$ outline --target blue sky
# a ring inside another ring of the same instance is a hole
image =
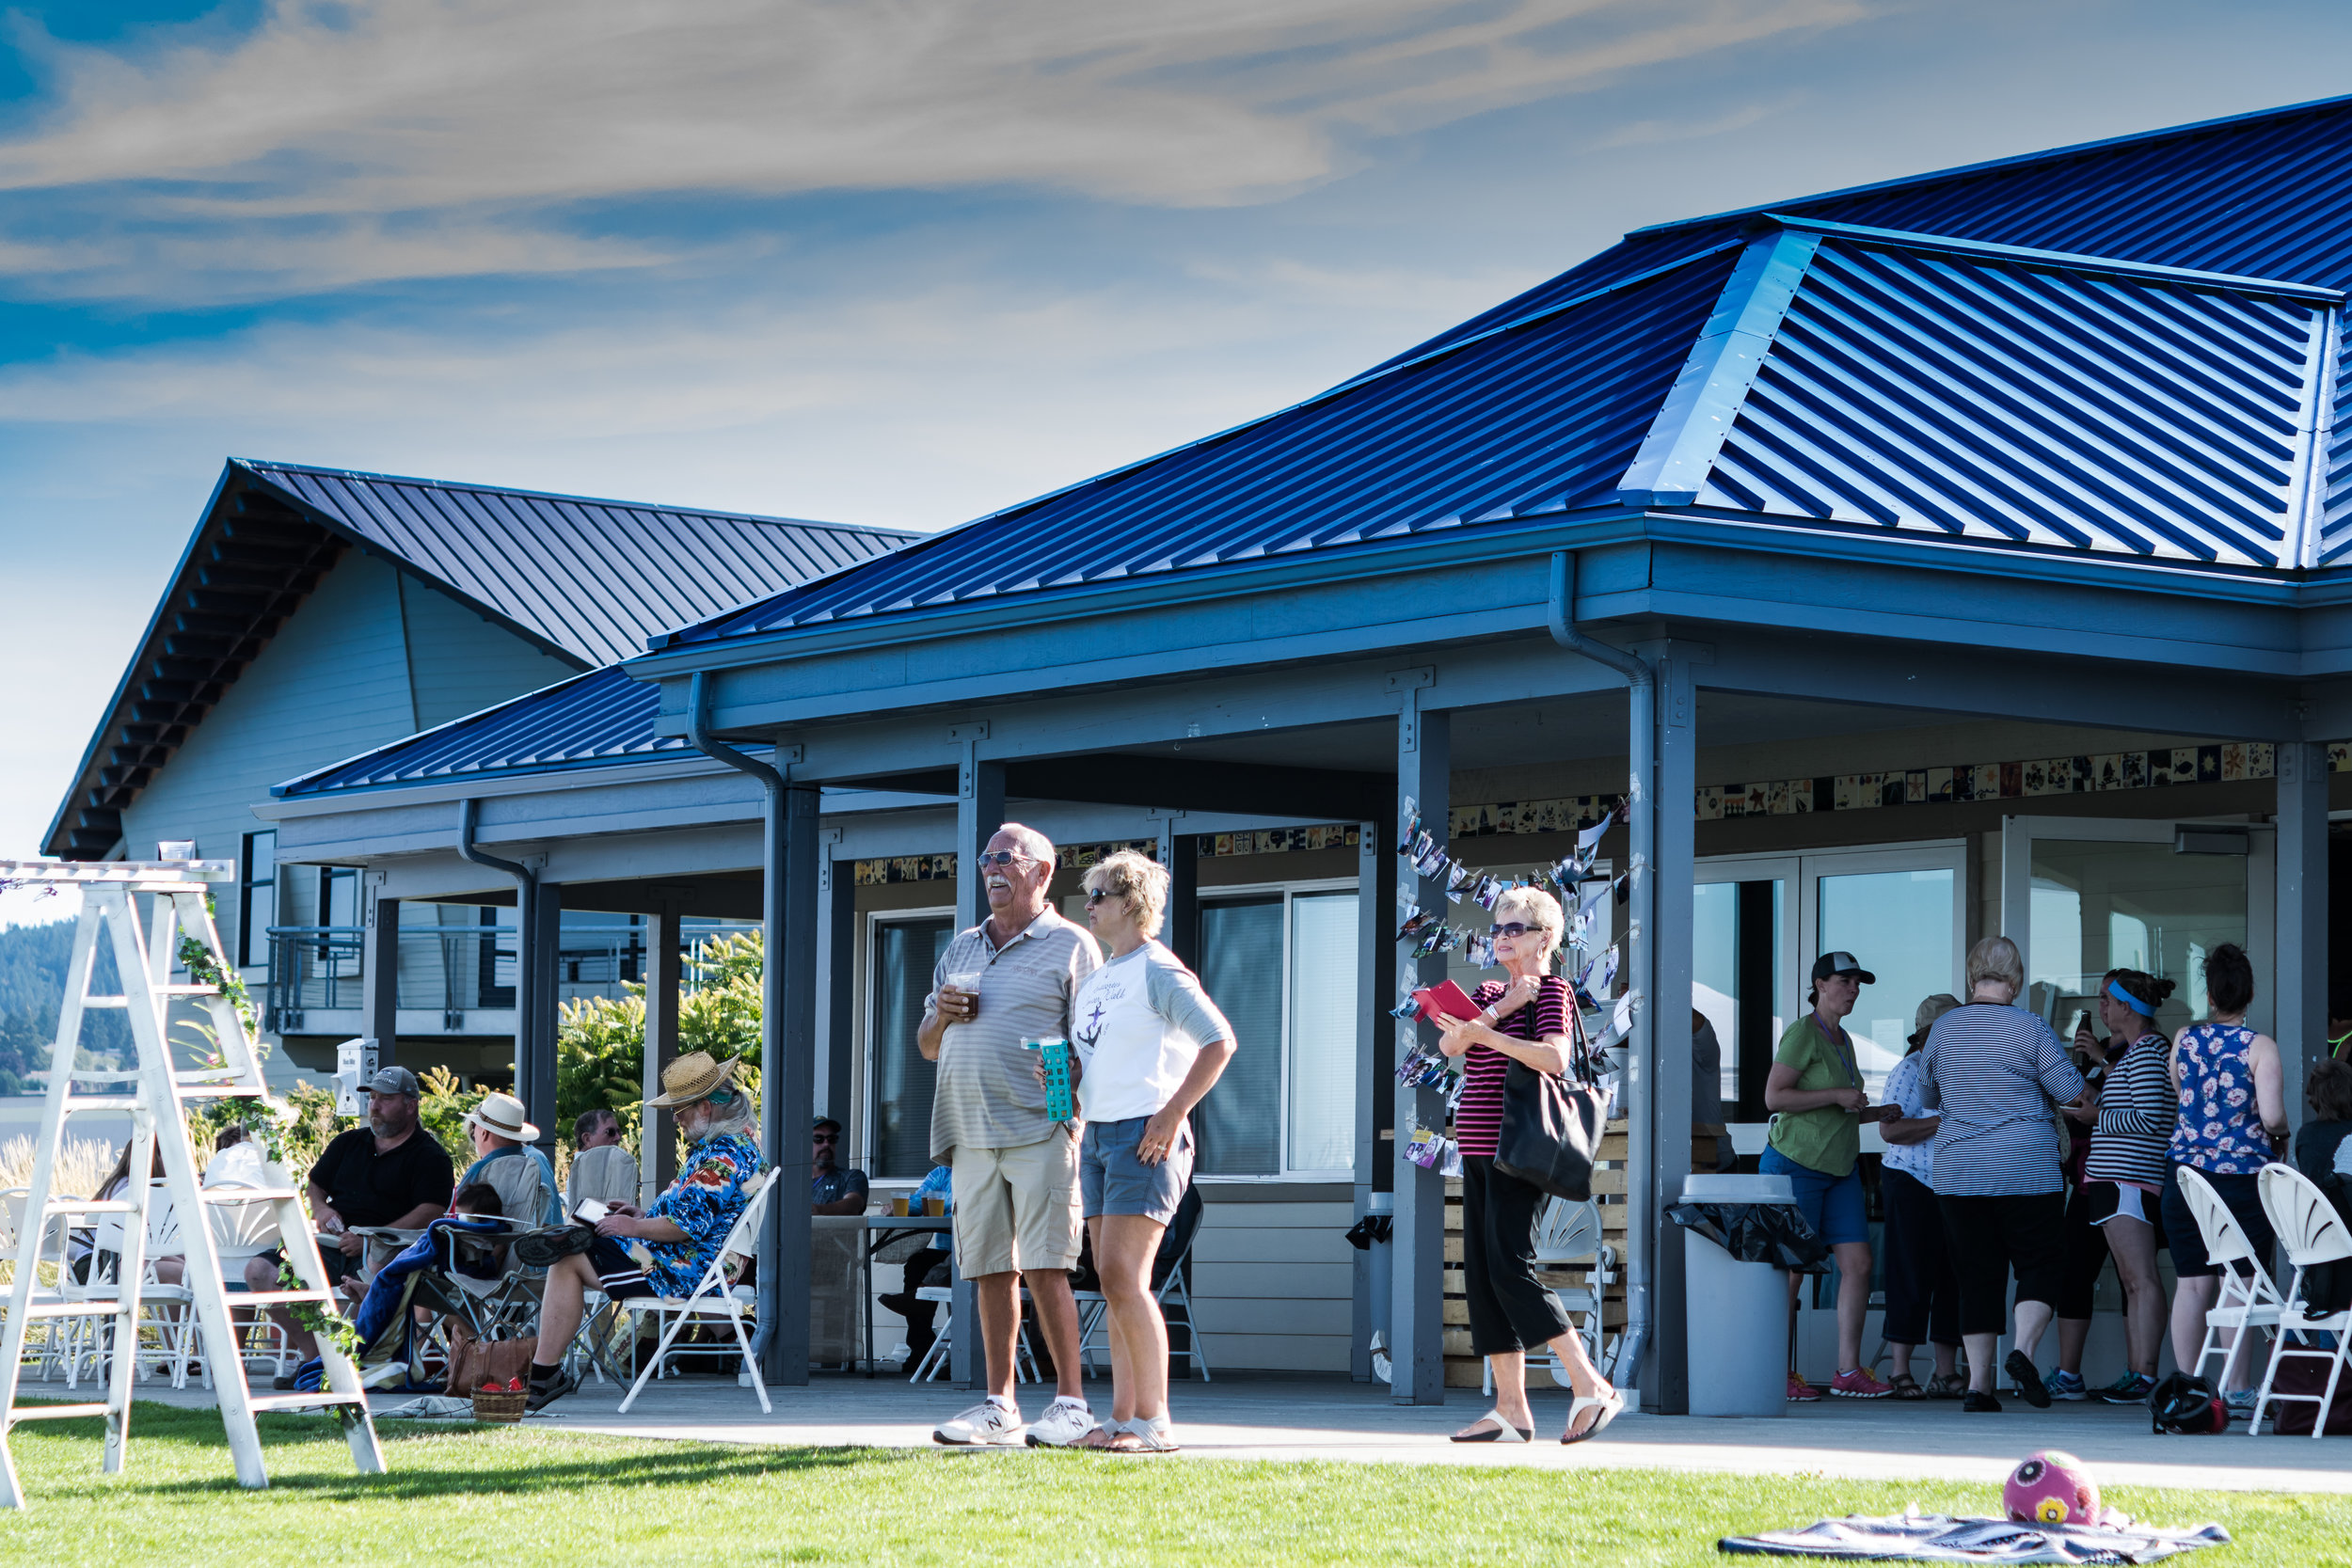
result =
[[[1306,395],[1602,247],[1628,227],[1875,179],[2352,90],[2352,7],[2120,0],[1194,0],[1185,8],[1085,0],[780,0],[151,4],[16,5],[0,19],[0,540],[9,610],[0,626],[0,855],[29,853],[228,453],[925,529],[946,525]]]

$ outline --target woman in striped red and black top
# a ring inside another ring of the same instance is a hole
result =
[[[1593,1366],[1556,1298],[1536,1277],[1534,1229],[1547,1196],[1537,1188],[1493,1169],[1507,1072],[1514,1059],[1545,1073],[1564,1072],[1570,1053],[1572,999],[1566,982],[1549,972],[1564,924],[1560,905],[1540,889],[1512,888],[1497,900],[1491,934],[1496,956],[1510,978],[1481,985],[1471,999],[1483,1009],[1472,1021],[1441,1021],[1443,1053],[1464,1058],[1465,1078],[1454,1121],[1463,1164],[1465,1288],[1473,1352],[1488,1358],[1496,1393],[1495,1409],[1454,1436],[1456,1441],[1524,1442],[1532,1438],[1534,1420],[1525,1387],[1524,1354],[1549,1343],[1568,1372],[1575,1395],[1563,1442],[1580,1441],[1601,1430],[1622,1406],[1622,1400]]]

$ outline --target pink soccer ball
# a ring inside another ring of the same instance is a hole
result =
[[[2004,1487],[2004,1505],[2010,1520],[2042,1525],[2095,1524],[2102,1513],[2098,1487],[2080,1460],[2061,1450],[2042,1450],[2022,1461],[2011,1473]]]

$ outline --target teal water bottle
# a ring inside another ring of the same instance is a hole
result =
[[[1032,1038],[1022,1041],[1024,1049],[1039,1051],[1043,1064],[1046,1092],[1046,1109],[1050,1119],[1058,1122],[1074,1119],[1075,1112],[1070,1068],[1070,1042],[1064,1038]]]

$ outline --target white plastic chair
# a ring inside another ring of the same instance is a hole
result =
[[[139,1306],[139,1332],[131,1348],[139,1376],[145,1377],[168,1368],[172,1388],[185,1388],[188,1363],[195,1355],[194,1292],[183,1284],[164,1284],[155,1271],[159,1259],[184,1254],[178,1218],[164,1191],[164,1180],[151,1180],[142,1276],[135,1288]],[[76,1369],[87,1359],[96,1377],[110,1348],[106,1338],[111,1327],[103,1319],[86,1318],[76,1323],[85,1330],[69,1367],[68,1386],[74,1386]],[[94,1258],[87,1281],[77,1283],[61,1277],[61,1289],[69,1299],[107,1299],[119,1290],[114,1278],[99,1274]],[[96,1253],[122,1256],[127,1235],[122,1214],[100,1215],[93,1232]],[[157,1333],[156,1350],[145,1349],[144,1330],[151,1326]]]
[[[2192,1375],[2202,1376],[2205,1363],[2217,1348],[2224,1349],[2217,1388],[2224,1388],[2250,1328],[2276,1328],[2286,1306],[2263,1259],[2256,1257],[2249,1238],[2209,1182],[2193,1166],[2178,1166],[2178,1181],[2198,1227],[2210,1262],[2219,1266],[2220,1294],[2206,1317],[2206,1328]],[[2217,1340],[2226,1330],[2231,1334],[2228,1346],[2217,1347]],[[2246,1264],[2246,1273],[2232,1265]]]
[[[226,1202],[207,1205],[214,1243],[232,1308],[251,1313],[252,1322],[239,1324],[239,1355],[243,1366],[261,1359],[274,1374],[282,1375],[294,1370],[292,1347],[284,1328],[266,1313],[251,1308],[237,1308],[236,1296],[246,1291],[245,1269],[249,1260],[278,1246],[282,1238],[272,1202],[259,1198],[246,1203]],[[214,1387],[214,1364],[221,1356],[216,1348],[206,1346],[201,1381],[206,1388]],[[208,1182],[208,1190],[222,1192],[248,1186],[241,1181]]]
[[[38,1318],[26,1327],[22,1365],[37,1368],[47,1382],[59,1365],[63,1343],[60,1334],[70,1321],[55,1318]],[[0,1242],[11,1269],[28,1196],[28,1188],[17,1187],[0,1191],[0,1227],[6,1228]],[[55,1265],[62,1278],[68,1227],[66,1215],[51,1218],[37,1253],[38,1259]],[[56,1290],[37,1284],[32,1299],[36,1304],[55,1302],[60,1298]],[[0,1319],[5,1319],[5,1298],[0,1298]]]
[[[2327,1417],[2352,1342],[2352,1307],[2329,1313],[2312,1313],[2303,1294],[2308,1271],[2321,1264],[2352,1258],[2352,1231],[2319,1187],[2289,1165],[2273,1162],[2260,1172],[2259,1190],[2265,1211],[2296,1271],[2279,1322],[2280,1330],[2256,1402],[2249,1433],[2258,1433],[2267,1405],[2274,1400],[2311,1401],[2317,1404],[2312,1435],[2316,1438],[2326,1433]],[[2289,1354],[2328,1361],[2328,1381],[2319,1396],[2273,1392],[2281,1361]],[[2309,1341],[2312,1331],[2332,1335],[2332,1348],[2322,1349]],[[2290,1346],[2290,1333],[2305,1342]]]
[[[1597,1202],[1577,1203],[1553,1196],[1539,1218],[1534,1256],[1538,1269],[1560,1273],[1565,1265],[1591,1259],[1583,1286],[1554,1287],[1551,1291],[1585,1345],[1588,1356],[1597,1367],[1601,1365],[1604,1333],[1602,1304],[1606,1286],[1614,1279],[1615,1250],[1603,1242],[1602,1218]],[[1548,1350],[1528,1354],[1528,1366],[1548,1366],[1554,1382],[1565,1388],[1572,1384],[1557,1354]],[[1485,1365],[1482,1371],[1484,1393],[1493,1393],[1491,1365]]]
[[[729,1256],[752,1256],[777,1172],[772,1170],[754,1180],[753,1189],[740,1215],[693,1291],[687,1297],[631,1297],[620,1303],[632,1318],[644,1313],[658,1313],[666,1324],[656,1350],[618,1408],[626,1414],[647,1382],[657,1375],[671,1354],[675,1338],[688,1322],[723,1320],[732,1326],[740,1351],[743,1370],[740,1381],[747,1381],[755,1392],[764,1414],[772,1409],[745,1323],[744,1307],[755,1297],[750,1286],[729,1286],[724,1266]]]

